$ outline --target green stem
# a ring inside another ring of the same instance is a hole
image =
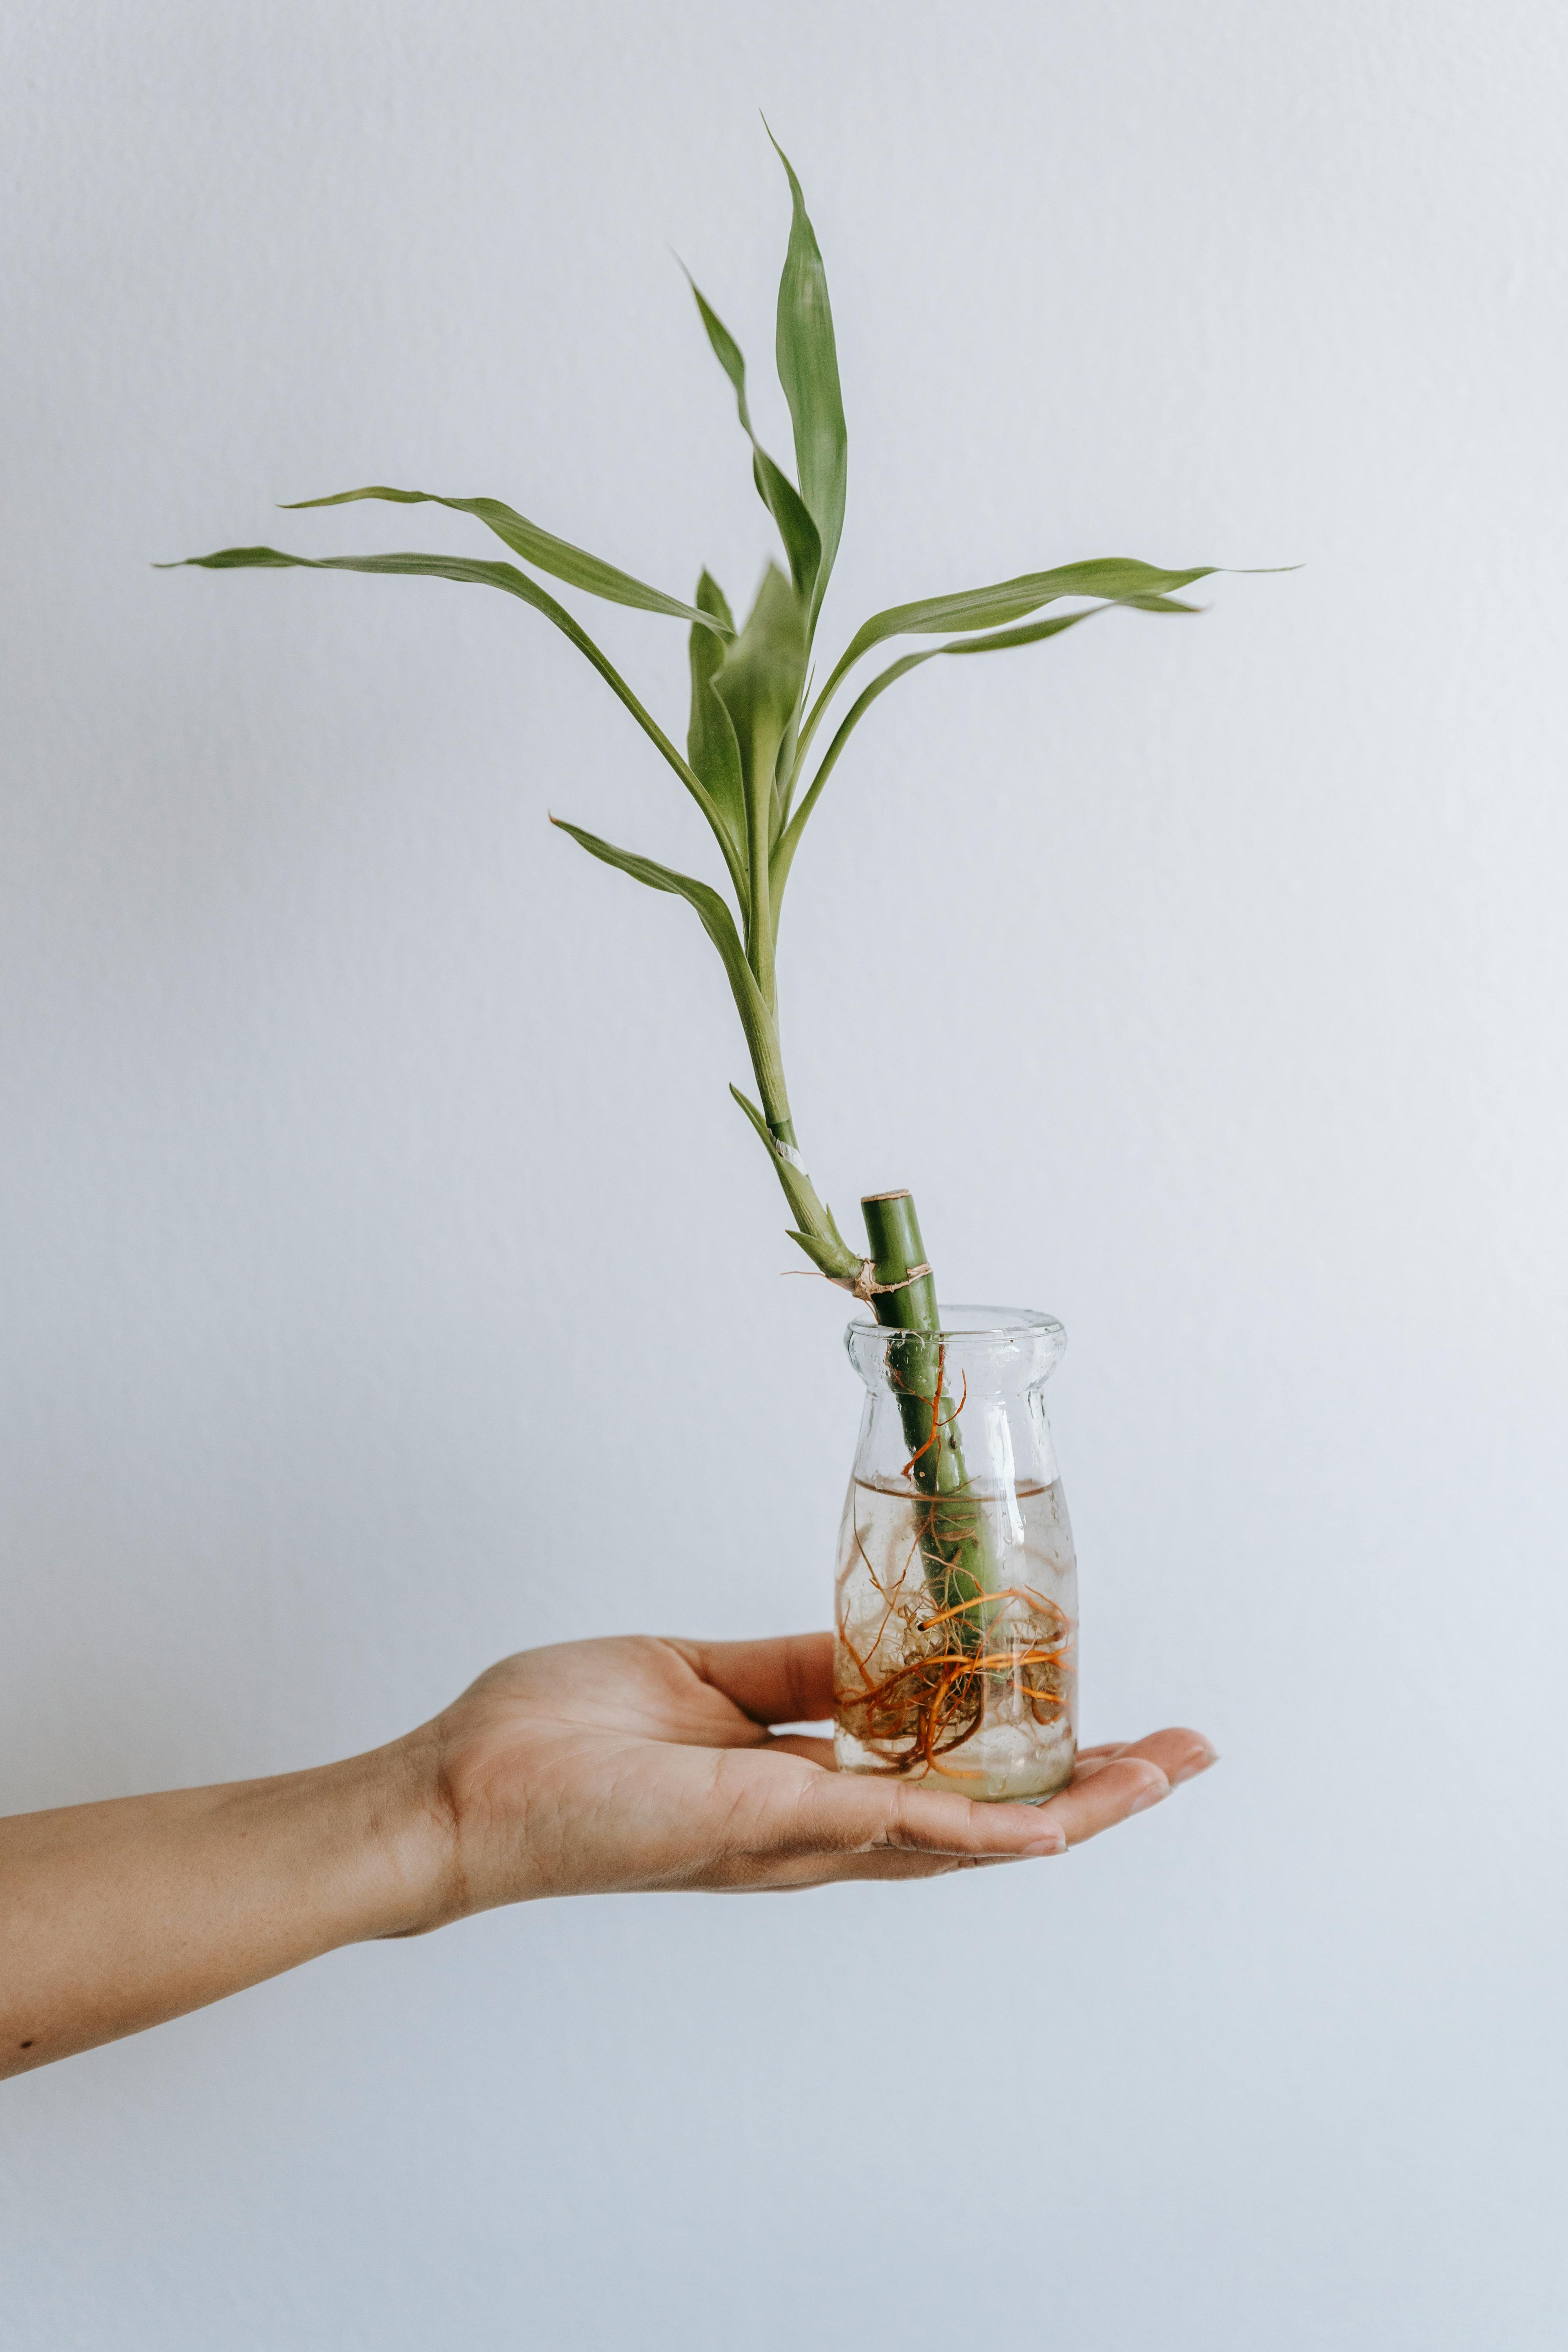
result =
[[[865,1197],[862,1205],[876,1283],[899,1286],[874,1293],[872,1303],[878,1322],[908,1336],[888,1347],[889,1370],[896,1387],[901,1426],[911,1454],[905,1471],[916,1493],[930,1499],[921,1521],[921,1549],[928,1586],[940,1610],[962,1610],[950,1622],[949,1637],[963,1649],[980,1646],[987,1614],[982,1603],[996,1588],[996,1574],[985,1526],[984,1502],[972,1487],[958,1425],[964,1398],[949,1388],[933,1276],[928,1270],[910,1280],[911,1270],[927,1264],[912,1195],[901,1191]]]

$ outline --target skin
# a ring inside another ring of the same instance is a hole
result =
[[[706,1643],[629,1636],[520,1653],[493,1666],[437,1717],[391,1745],[339,1763],[275,1778],[68,1808],[0,1821],[0,2074],[16,2074],[178,2016],[351,1942],[421,1934],[489,1907],[551,1895],[637,1891],[791,1889],[851,1879],[908,1879],[1061,1853],[1158,1801],[1215,1760],[1202,1736],[1183,1728],[1082,1752],[1071,1784],[1044,1805],[986,1804],[898,1780],[836,1773],[830,1740],[769,1728],[831,1714],[832,1637],[818,1633],[752,1643]]]

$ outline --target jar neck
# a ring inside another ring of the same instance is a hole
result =
[[[857,1321],[847,1331],[846,1345],[867,1390],[855,1476],[864,1484],[912,1495],[1003,1494],[1051,1485],[1057,1474],[1043,1398],[1044,1386],[1066,1343],[1062,1327],[1047,1315],[958,1307],[946,1310],[937,1333],[909,1332]]]
[[[847,1354],[869,1392],[899,1395],[908,1390],[911,1371],[918,1372],[921,1392],[929,1395],[934,1373],[945,1396],[972,1395],[977,1399],[1023,1398],[1048,1380],[1066,1346],[1066,1332],[1056,1318],[1037,1310],[943,1305],[941,1329],[934,1334],[907,1332],[858,1318],[848,1326],[844,1338]]]

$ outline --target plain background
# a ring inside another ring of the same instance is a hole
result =
[[[545,810],[708,872],[700,821],[584,664],[514,604],[436,583],[152,571],[151,562],[234,542],[492,552],[479,526],[426,510],[278,517],[274,502],[375,480],[497,497],[679,593],[704,562],[743,601],[769,544],[731,405],[668,248],[688,260],[748,352],[763,436],[789,442],[768,359],[788,205],[759,106],[800,168],[829,268],[851,436],[850,512],[826,641],[882,604],[1088,554],[1305,569],[1216,582],[1200,622],[1114,616],[1044,650],[920,672],[867,722],[806,838],[782,938],[786,1047],[803,1143],[829,1199],[911,1183],[948,1293],[1050,1307],[1073,1336],[1052,1400],[1084,1572],[1087,1738],[1193,1720],[1225,1751],[1214,1778],[1064,1864],[787,1900],[630,1899],[496,1915],[417,1945],[353,1949],[205,2014],[12,2084],[0,2115],[0,2331],[14,2352],[384,2352],[468,2341],[579,2347],[1028,2343],[1106,2352],[1560,2347],[1564,2338],[1564,1305],[1563,268],[1568,32],[1552,0],[1052,0],[1032,6],[67,2],[5,17],[4,592],[3,1802],[12,1810],[299,1766],[395,1735],[511,1646],[631,1627],[737,1635],[820,1622],[858,1405],[835,1294],[793,1279],[781,1198],[725,1087],[745,1064],[717,965],[689,913],[584,859]],[[673,729],[685,726],[679,625],[583,604]]]

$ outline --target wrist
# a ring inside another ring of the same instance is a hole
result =
[[[363,1759],[374,1768],[374,1795],[366,1831],[377,1858],[381,1891],[378,1908],[384,1922],[366,1931],[369,1936],[385,1937],[425,1934],[465,1916],[471,1906],[461,1853],[458,1812],[444,1766],[441,1742],[431,1727],[424,1727]]]

